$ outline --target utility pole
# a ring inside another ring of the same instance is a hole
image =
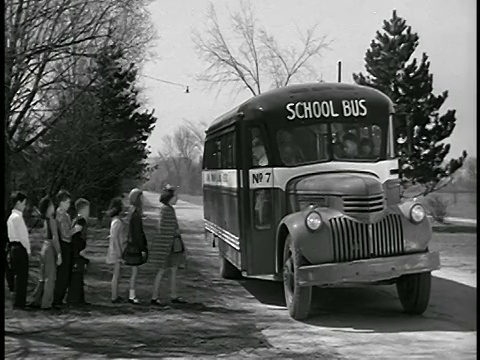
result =
[[[340,61],[339,60],[337,64],[338,66],[338,82],[341,83],[341,68],[342,62]]]

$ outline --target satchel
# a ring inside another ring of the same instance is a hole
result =
[[[123,250],[122,259],[123,259],[125,264],[127,265],[134,266],[139,266],[147,262],[148,258],[148,252],[146,251],[142,255],[142,251],[136,246],[130,242],[128,242],[126,247],[124,251]]]
[[[126,238],[126,244],[124,249],[122,253],[122,259],[125,265],[134,266],[139,266],[147,262],[148,258],[148,250],[146,249],[142,251],[138,246],[133,243],[131,238],[130,231],[130,216],[127,215],[126,222],[123,222],[124,229],[124,233]]]
[[[184,244],[182,239],[180,235],[179,234],[174,236],[172,247],[172,252],[176,254],[183,253],[185,250]]]
[[[81,255],[74,259],[73,264],[72,272],[81,272],[86,273],[89,262],[89,260]]]

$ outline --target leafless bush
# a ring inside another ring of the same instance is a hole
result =
[[[426,205],[431,215],[434,219],[436,221],[443,224],[448,213],[448,207],[451,203],[446,199],[439,195],[431,195],[426,201]]]

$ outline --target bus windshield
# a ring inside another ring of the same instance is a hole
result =
[[[286,166],[296,166],[333,160],[346,161],[376,161],[383,157],[385,150],[385,144],[387,137],[387,132],[386,125],[374,123],[354,123],[338,122],[336,123],[330,123],[314,124],[305,126],[284,128],[277,131],[276,138],[281,161]]]

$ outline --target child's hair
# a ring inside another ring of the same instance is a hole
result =
[[[160,202],[164,204],[168,204],[170,201],[175,195],[175,189],[171,188],[164,188],[160,196]]]
[[[23,192],[19,191],[16,191],[12,193],[10,197],[11,205],[13,207],[19,202],[23,202],[28,197]]]
[[[57,194],[56,196],[57,206],[62,202],[72,198],[71,195],[68,191],[64,190],[60,190]]]
[[[121,198],[117,197],[112,200],[110,204],[109,209],[107,212],[107,216],[112,217],[117,216],[121,214],[123,210],[123,202]]]
[[[347,133],[343,136],[343,140],[344,142],[346,141],[350,141],[357,142],[357,139],[355,135],[351,133]]]
[[[39,211],[43,219],[46,219],[47,217],[47,211],[50,205],[53,204],[52,199],[47,195],[40,200],[39,205]]]
[[[81,211],[84,208],[90,205],[90,202],[87,200],[83,198],[80,198],[75,201],[75,207],[77,211]]]

